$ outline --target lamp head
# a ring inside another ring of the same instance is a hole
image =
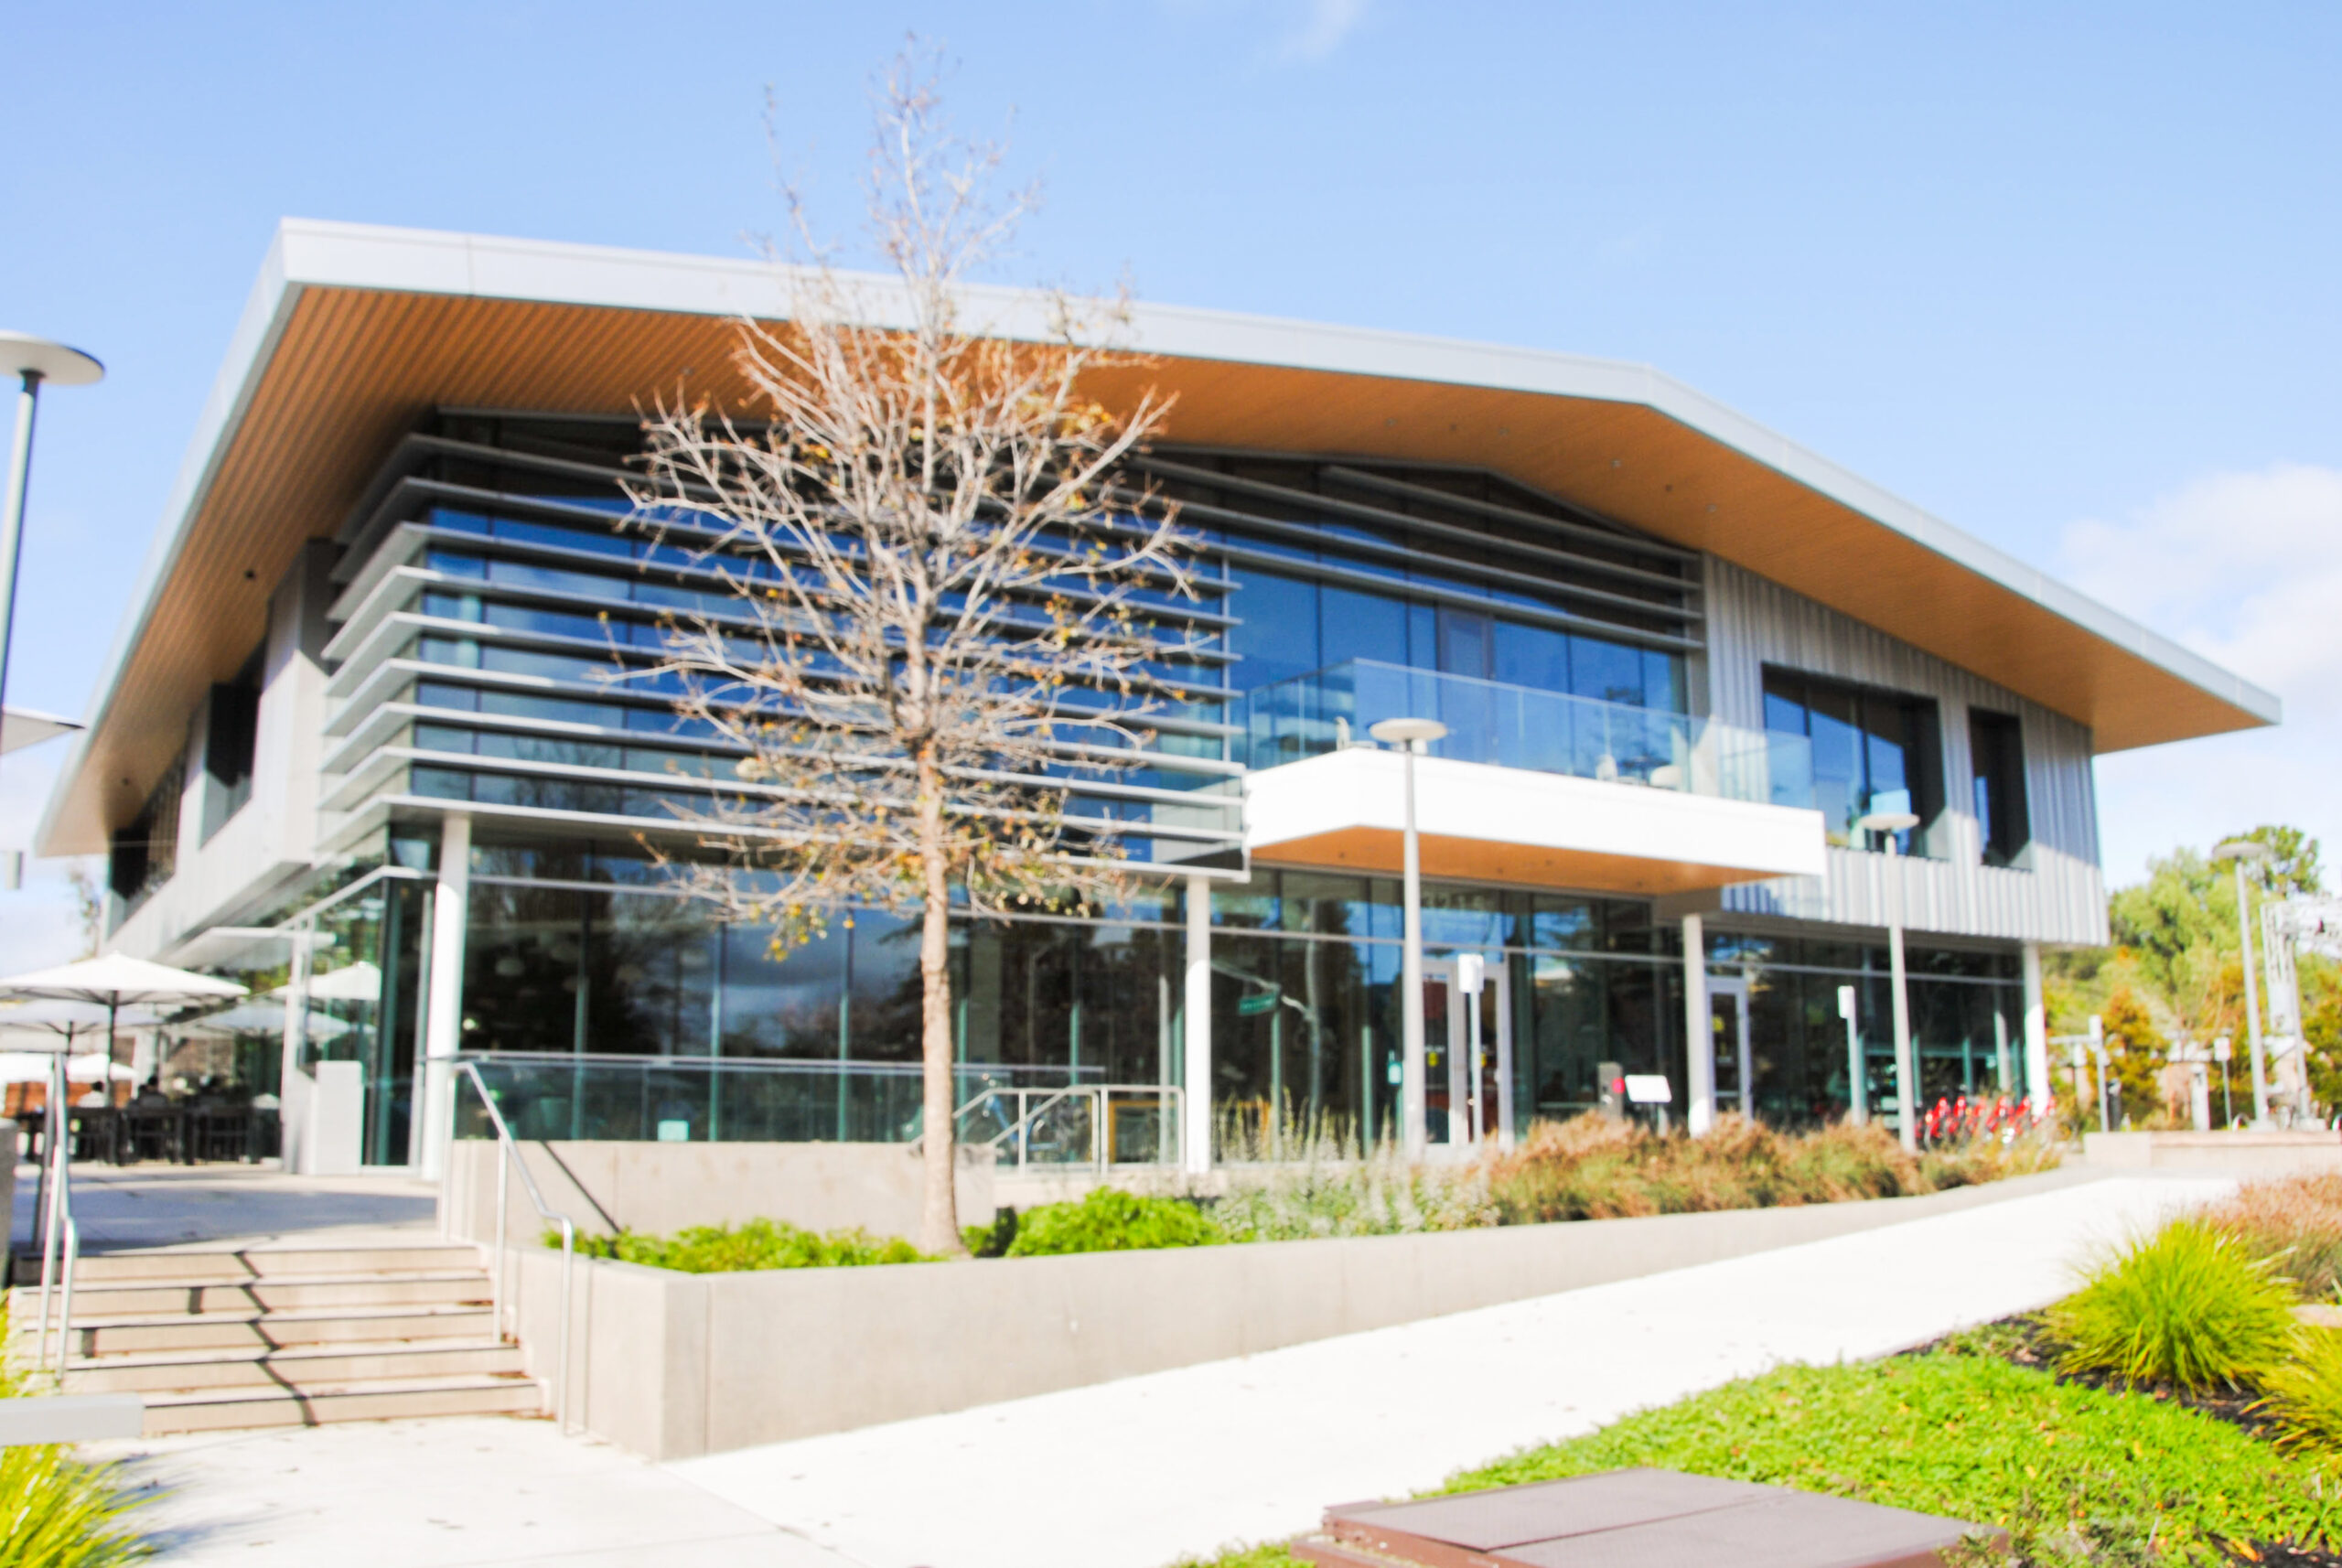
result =
[[[2272,858],[2273,853],[2268,845],[2256,841],[2240,839],[2223,842],[2214,847],[2210,857],[2215,861],[2240,861],[2262,862]]]
[[[1917,828],[1920,819],[1913,812],[1870,812],[1857,821],[1856,827],[1864,832],[1881,833],[1897,833]]]
[[[63,386],[93,384],[102,378],[103,367],[94,357],[62,344],[24,333],[0,330],[0,371],[38,376],[44,381]]]
[[[1413,717],[1396,717],[1378,722],[1370,727],[1369,734],[1376,740],[1389,744],[1407,745],[1417,741],[1429,742],[1444,738],[1449,732],[1445,725],[1434,719]]]

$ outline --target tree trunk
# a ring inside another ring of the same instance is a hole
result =
[[[919,1247],[929,1253],[957,1255],[963,1252],[956,1208],[956,1106],[949,964],[949,882],[943,828],[942,781],[931,748],[919,753],[918,835],[924,898],[921,939],[923,1104],[922,1128],[923,1190]]]

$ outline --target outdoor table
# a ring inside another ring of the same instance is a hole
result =
[[[1969,1536],[1997,1540],[2003,1532],[1975,1523],[1774,1487],[1654,1469],[1632,1469],[1396,1504],[1368,1502],[1329,1507],[1321,1532],[1292,1543],[1294,1554],[1329,1568],[1660,1568],[1663,1565],[1730,1564],[1734,1568],[1943,1568],[1944,1552]]]

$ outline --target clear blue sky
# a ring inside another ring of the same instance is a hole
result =
[[[2104,765],[2110,872],[2127,879],[2152,849],[2272,817],[2342,833],[2325,789],[2342,719],[2318,701],[2342,666],[2322,618],[2271,639],[2270,574],[2342,589],[2341,8],[1463,4],[1401,0],[953,5],[409,4],[393,6],[60,6],[5,0],[13,134],[0,170],[0,323],[83,344],[110,365],[104,386],[48,400],[37,466],[12,700],[81,712],[274,222],[288,214],[729,254],[779,219],[759,114],[771,84],[783,150],[833,228],[852,228],[868,80],[911,28],[947,47],[962,124],[1011,129],[1012,168],[1047,182],[1018,280],[1105,284],[1125,270],[1145,297],[1648,360],[2019,556],[2066,575],[2283,692],[2294,706],[2283,740],[2218,742]],[[18,844],[45,758],[0,785],[0,837]],[[2227,543],[2259,530],[2267,548],[2240,566]]]

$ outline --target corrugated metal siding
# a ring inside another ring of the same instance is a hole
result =
[[[1933,697],[1940,706],[1947,808],[1930,840],[1931,856],[1896,860],[1879,854],[1832,849],[1826,876],[1784,880],[1726,890],[1726,910],[1871,927],[1884,926],[1897,897],[1909,929],[1974,937],[2090,944],[2107,940],[2103,876],[2100,867],[2090,733],[2085,726],[1785,587],[1709,555],[1707,684],[1712,713],[1723,722],[1752,729],[1763,728],[1762,671],[1767,664]],[[1972,706],[2017,716],[2021,724],[2032,840],[2024,868],[1982,866],[1979,826],[1968,805],[1971,772],[1968,711]]]

